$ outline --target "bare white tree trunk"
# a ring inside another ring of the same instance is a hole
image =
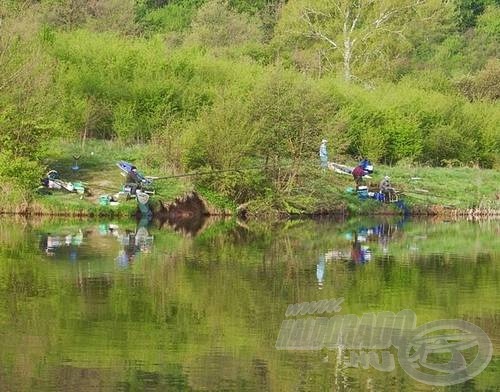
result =
[[[343,62],[343,68],[344,80],[349,81],[350,81],[352,77],[351,70],[352,48],[352,43],[349,39],[345,39],[344,41]]]
[[[425,5],[427,0],[399,0],[399,2],[378,0],[322,0],[317,0],[323,7],[306,6],[301,13],[301,19],[305,24],[306,29],[303,34],[308,37],[322,41],[328,46],[329,50],[340,51],[342,55],[343,76],[346,81],[350,81],[355,77],[352,73],[354,64],[365,53],[358,53],[361,45],[365,44],[377,34],[391,35],[400,40],[405,40],[405,26],[398,22],[398,18],[407,13],[415,13],[417,7]],[[337,17],[338,23],[329,26],[328,22]],[[324,59],[329,58],[325,54]],[[417,12],[416,17],[419,17]]]
[[[352,77],[351,69],[353,53],[353,49],[356,39],[352,37],[354,29],[355,29],[360,16],[361,10],[358,6],[354,15],[351,15],[351,10],[348,8],[344,14],[343,33],[344,46],[343,55],[343,67],[344,79],[347,81],[351,81]]]

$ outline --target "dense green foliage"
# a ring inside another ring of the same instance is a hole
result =
[[[336,9],[328,0],[266,0],[107,0],[96,2],[72,0],[8,1],[0,4],[0,154],[4,160],[17,156],[19,187],[30,189],[34,171],[29,161],[42,162],[47,147],[55,137],[116,139],[124,143],[150,143],[151,160],[182,171],[203,168],[218,169],[266,165],[264,170],[236,176],[205,178],[199,185],[213,189],[239,202],[271,195],[291,195],[304,184],[302,172],[315,163],[320,139],[329,138],[332,160],[356,159],[363,156],[388,165],[400,162],[439,166],[470,165],[491,168],[499,166],[500,136],[499,80],[500,4],[494,0],[423,1],[415,5],[406,1],[383,0],[372,6],[361,2],[340,1]],[[1,179],[11,175],[2,168]]]

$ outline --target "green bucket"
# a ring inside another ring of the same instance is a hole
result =
[[[108,206],[110,203],[110,197],[107,195],[103,195],[99,197],[99,205],[104,206]]]
[[[73,183],[74,189],[78,194],[84,194],[85,192],[85,188],[83,184],[84,183],[79,182],[75,182]]]

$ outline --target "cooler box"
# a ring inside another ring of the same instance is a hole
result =
[[[364,199],[369,197],[368,192],[368,187],[366,186],[361,186],[357,188],[358,197]]]

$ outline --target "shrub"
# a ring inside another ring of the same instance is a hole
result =
[[[27,193],[27,196],[30,195],[39,184],[43,171],[40,165],[36,162],[24,157],[17,156],[11,153],[3,152],[0,155],[0,178],[2,183],[9,183],[14,184],[22,191]]]
[[[489,5],[486,9],[484,13],[479,16],[477,25],[478,31],[492,38],[497,40],[500,35],[500,7],[497,1],[497,5]]]
[[[245,14],[241,14],[234,11],[229,8],[227,0],[210,0],[201,6],[193,19],[191,27],[191,32],[187,39],[188,42],[200,45],[205,47],[218,48],[241,44],[245,42],[259,41],[261,38],[258,19]]]
[[[317,157],[320,141],[324,138],[330,139],[334,143],[336,139],[335,135],[338,130],[335,126],[335,115],[337,108],[330,95],[323,91],[319,85],[307,79],[298,80],[277,68],[273,70],[257,85],[250,104],[251,118],[257,132],[258,147],[256,151],[269,165],[269,174],[276,184],[280,184],[280,191],[289,192],[295,182],[301,162],[308,159]],[[284,163],[292,166],[290,170],[279,170]]]
[[[203,0],[175,0],[159,7],[144,7],[138,9],[139,17],[139,22],[145,32],[151,32],[162,33],[169,32],[180,32],[186,30],[190,25],[193,17],[197,9]]]
[[[432,130],[427,136],[424,146],[424,157],[434,165],[446,165],[446,161],[450,161],[455,160],[459,157],[461,152],[469,145],[460,132],[456,129],[448,125],[442,125]]]
[[[386,134],[384,134],[383,130],[379,128],[370,128],[365,130],[360,138],[359,153],[360,151],[361,156],[366,157],[373,161],[380,162],[386,154],[387,148],[388,138]]]
[[[248,109],[243,102],[235,97],[228,95],[219,98],[210,109],[203,112],[196,122],[192,123],[184,138],[187,146],[184,160],[188,169],[194,169],[201,166],[208,166],[218,169],[241,167],[254,149],[257,141],[255,130],[250,126]]]
[[[496,59],[491,59],[482,70],[472,77],[465,77],[458,81],[457,85],[461,93],[467,97],[470,101],[483,99],[496,100],[500,99],[500,60]]]
[[[387,149],[385,156],[385,160],[389,162],[395,162],[405,158],[417,161],[421,156],[423,145],[423,139],[419,121],[411,115],[402,115],[402,113],[390,113],[388,118],[384,126],[389,136],[388,138]]]

